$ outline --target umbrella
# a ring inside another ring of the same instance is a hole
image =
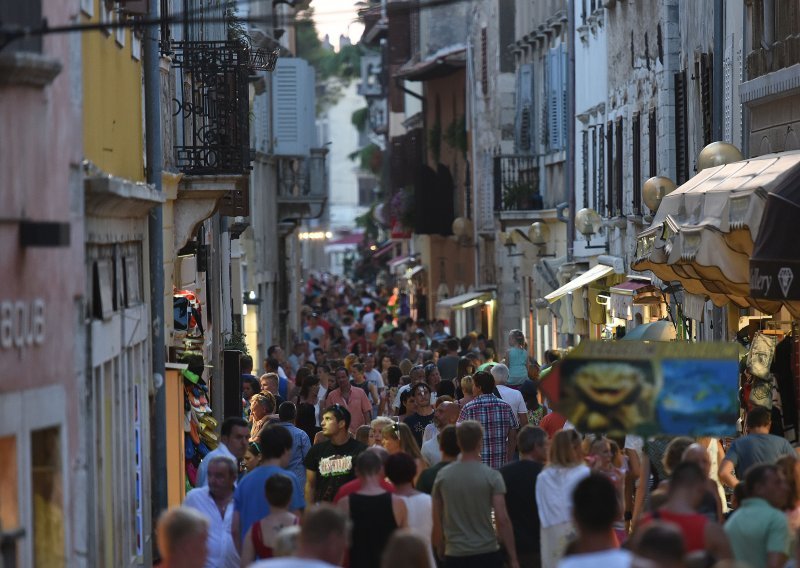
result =
[[[676,339],[677,335],[674,325],[670,321],[660,320],[658,321],[640,325],[635,328],[624,336],[621,340],[663,341],[671,341]]]

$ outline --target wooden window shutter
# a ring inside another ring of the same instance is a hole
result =
[[[585,128],[582,132],[582,183],[583,205],[585,207],[589,207],[589,169],[590,165],[589,142],[589,132]]]
[[[622,215],[623,209],[623,145],[624,137],[623,120],[621,116],[616,119],[615,130],[616,137],[615,140],[614,165],[615,169],[614,178],[614,215],[618,216]]]
[[[637,215],[642,212],[642,196],[641,191],[642,187],[641,164],[641,135],[640,116],[638,112],[633,115],[631,128],[632,142],[632,164],[633,188],[632,186],[633,193],[632,198],[633,214]]]
[[[487,28],[483,27],[481,30],[481,83],[482,93],[484,96],[488,96],[488,85],[489,81],[488,72],[488,37]]]
[[[614,168],[614,126],[613,122],[609,121],[606,127],[606,143],[607,171],[606,200],[607,216],[612,218],[613,214],[614,201],[613,194],[615,169]]]
[[[649,176],[652,177],[658,175],[657,162],[657,133],[656,110],[654,108],[649,110],[649,125],[648,129],[649,141]]]
[[[598,128],[597,138],[598,144],[597,153],[595,154],[597,169],[596,206],[596,210],[602,215],[605,211],[606,204],[605,193],[606,173],[605,164],[605,134],[604,127],[601,123]]]
[[[689,169],[688,153],[687,110],[686,75],[684,70],[674,75],[675,117],[675,139],[676,161],[676,182],[678,186],[687,181]]]
[[[698,62],[701,93],[701,102],[704,146],[710,144],[713,140],[712,119],[713,121],[713,62],[712,55],[707,53],[702,53]]]

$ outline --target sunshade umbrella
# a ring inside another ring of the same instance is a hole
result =
[[[626,333],[622,340],[662,341],[671,341],[676,339],[677,335],[674,325],[670,321],[660,320],[655,322],[639,325],[631,331]]]

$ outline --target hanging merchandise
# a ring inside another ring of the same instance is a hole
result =
[[[774,358],[776,345],[776,341],[774,337],[758,332],[754,335],[747,357],[747,369],[752,377],[759,379],[766,379],[770,372],[770,367]]]
[[[202,322],[202,310],[200,301],[194,293],[188,290],[180,290],[174,289],[173,294],[174,329],[177,331],[182,331],[191,337],[202,337],[204,333]]]

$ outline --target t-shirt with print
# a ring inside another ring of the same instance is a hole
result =
[[[403,421],[410,428],[419,447],[421,448],[423,441],[423,436],[426,426],[432,423],[434,417],[434,413],[424,416],[416,413],[406,416]]]
[[[350,437],[345,444],[336,446],[330,441],[323,442],[312,446],[305,458],[304,463],[306,469],[316,473],[314,502],[332,502],[340,487],[355,478],[354,464],[356,456],[366,449],[365,445]]]

